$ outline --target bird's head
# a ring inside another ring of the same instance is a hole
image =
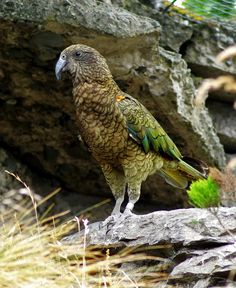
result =
[[[72,45],[68,47],[62,51],[58,60],[56,64],[55,69],[56,78],[59,80],[61,77],[62,72],[66,71],[69,72],[72,77],[73,82],[76,84],[84,82],[91,82],[95,81],[100,82],[105,81],[113,77],[112,76],[105,59],[99,52],[92,48],[88,46],[80,44]]]

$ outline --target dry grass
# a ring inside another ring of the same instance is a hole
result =
[[[102,250],[97,247],[86,247],[86,234],[75,244],[68,243],[60,240],[65,235],[77,227],[77,221],[71,221],[61,224],[57,224],[58,220],[53,218],[35,221],[34,219],[15,214],[9,213],[1,217],[0,230],[0,282],[2,288],[22,287],[49,287],[53,288],[64,287],[94,288],[105,287],[119,288],[124,287],[150,287],[162,280],[166,280],[168,276],[166,272],[161,272],[159,267],[152,267],[152,272],[147,272],[148,268],[144,266],[137,269],[125,271],[122,267],[125,263],[133,263],[140,261],[153,260],[155,257],[148,256],[143,253],[135,252],[130,249],[125,249],[111,256],[109,249]],[[165,259],[158,258],[159,261],[165,263]],[[43,225],[44,221],[47,225]]]
[[[220,171],[216,168],[210,167],[210,172],[209,174],[215,181],[219,186],[221,191],[221,202],[225,204],[223,205],[229,206],[225,203],[227,203],[227,201],[234,203],[236,200],[236,177],[230,169],[224,169],[226,170],[222,172]]]
[[[83,288],[93,288],[108,287],[112,288],[147,287],[153,287],[158,283],[167,279],[165,259],[149,256],[139,249],[135,251],[132,249],[128,248],[111,253],[109,249],[102,249],[98,247],[87,247],[86,240],[88,229],[87,219],[82,222],[85,227],[82,237],[75,243],[60,240],[72,231],[79,230],[81,224],[78,218],[61,223],[60,216],[66,213],[52,217],[41,217],[37,211],[40,204],[46,201],[50,196],[45,199],[41,200],[37,203],[33,194],[29,190],[29,196],[31,200],[31,207],[24,209],[25,203],[21,204],[22,209],[14,210],[9,210],[2,215],[0,219],[0,288],[35,288],[39,287],[62,288],[74,287]],[[127,268],[128,262],[132,265],[138,262],[144,262],[148,260],[155,260],[159,264],[149,267],[142,265],[138,268]],[[18,179],[24,186],[29,188],[24,182]],[[11,174],[12,176],[17,178],[17,175]],[[52,195],[58,193],[56,190]]]

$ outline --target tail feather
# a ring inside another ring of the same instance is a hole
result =
[[[180,160],[178,164],[178,170],[188,178],[191,180],[205,179],[206,178],[204,174],[193,167],[186,162],[182,160]]]
[[[158,173],[164,178],[165,178],[166,182],[175,187],[182,189],[186,189],[191,182],[195,180],[208,178],[207,177],[208,173],[208,166],[203,162],[189,157],[186,157],[180,160],[179,160],[174,169],[172,165],[172,167],[167,165],[163,167],[162,168]]]
[[[190,165],[198,171],[202,173],[205,178],[207,178],[209,173],[209,166],[204,162],[200,160],[199,160],[189,157],[184,156],[182,159],[182,160]]]
[[[184,189],[187,188],[189,183],[188,179],[184,176],[180,174],[178,170],[173,170],[161,169],[162,170],[158,171],[158,174],[164,178],[167,183],[175,187],[180,189]]]

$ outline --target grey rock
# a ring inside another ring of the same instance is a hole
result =
[[[1,142],[17,150],[22,160],[34,170],[51,175],[60,181],[61,185],[78,193],[101,196],[111,195],[100,169],[81,142],[77,138],[77,130],[74,120],[75,115],[71,94],[71,82],[67,80],[59,83],[55,80],[54,67],[56,59],[62,49],[73,43],[82,43],[95,47],[106,57],[115,79],[123,90],[138,98],[156,117],[176,143],[184,155],[192,156],[222,168],[224,164],[224,152],[214,131],[211,120],[206,110],[196,110],[192,105],[195,89],[186,64],[180,55],[157,48],[160,31],[159,23],[152,19],[138,16],[120,8],[115,8],[109,4],[92,1],[14,1],[10,6],[6,0],[0,3],[0,28],[2,32],[0,62],[1,91],[0,95],[2,112],[0,116]],[[182,207],[187,198],[185,193],[173,188],[154,175],[143,185],[142,202],[156,203],[156,209],[162,207]]]
[[[222,102],[213,101],[209,101],[207,105],[210,113],[212,117],[215,128],[218,135],[222,144],[224,145],[226,152],[232,153],[236,153],[236,124],[235,126],[236,120],[236,111],[231,103],[226,104],[222,104]]]
[[[169,50],[184,54],[187,46],[188,48],[189,42],[190,42],[194,32],[194,28],[195,24],[190,17],[184,17],[183,15],[176,13],[172,13],[170,16],[168,13],[164,14],[160,13],[152,13],[151,17],[159,21],[162,27],[162,31],[160,39],[160,45],[166,49]]]
[[[115,219],[107,219],[106,222],[100,222],[89,224],[88,234],[86,236],[87,245],[95,245],[102,248],[108,247],[117,249],[128,246],[133,249],[143,247],[145,254],[165,257],[166,261],[162,262],[167,267],[170,272],[168,279],[159,283],[156,287],[187,287],[203,288],[208,287],[217,287],[218,284],[225,284],[230,283],[229,273],[235,270],[236,252],[235,240],[236,222],[236,207],[230,208],[222,208],[215,209],[183,209],[168,211],[160,211],[145,215],[123,215],[115,217]],[[158,258],[151,263],[147,260],[140,263],[125,264],[121,268],[128,272],[137,269],[142,269],[144,274],[154,270],[156,272],[162,268]],[[84,231],[80,232],[63,239],[64,243],[71,244],[80,243],[82,234],[84,238]],[[154,248],[161,244],[162,249]],[[148,247],[147,251],[144,247]]]
[[[164,13],[158,9],[153,8],[146,3],[146,6],[142,1],[136,0],[130,0],[127,6],[126,2],[121,2],[120,5],[135,13],[147,16],[156,20],[162,25],[162,31],[160,39],[160,45],[166,49],[181,53],[191,69],[196,76],[210,77],[227,73],[235,75],[235,60],[230,60],[223,63],[218,63],[214,60],[217,54],[230,46],[235,44],[236,40],[235,24],[211,20],[212,21],[205,21],[193,16],[186,11],[181,11],[171,10],[171,14]]]
[[[22,204],[25,199],[24,205],[31,203],[29,192],[27,190],[27,186],[32,184],[33,181],[36,184],[36,177],[33,176],[30,170],[13,156],[9,152],[4,149],[0,147],[0,200],[0,212],[3,214],[11,209],[16,211],[23,210]],[[40,200],[40,196],[38,195],[39,189],[39,185],[36,185],[35,184],[36,192],[32,187],[31,192],[35,199]],[[48,183],[40,184],[40,188],[45,189]],[[16,178],[19,177],[19,179]]]
[[[160,39],[160,45],[174,51],[181,53],[191,69],[193,74],[196,76],[200,76],[205,78],[212,77],[228,73],[229,74],[235,75],[236,72],[235,67],[236,60],[229,60],[223,63],[217,62],[215,58],[220,52],[232,45],[236,42],[236,38],[235,27],[233,23],[222,23],[214,21],[197,21],[192,17],[187,14],[182,14],[172,11],[170,15],[163,15],[159,13],[154,14],[150,12],[150,16],[160,22],[161,26],[163,27]],[[233,96],[226,93],[226,97],[232,98]],[[216,98],[221,96],[215,92]]]
[[[235,75],[236,72],[235,67],[236,59],[230,59],[222,63],[216,62],[216,56],[222,51],[235,43],[236,39],[235,27],[234,23],[222,23],[214,21],[211,22],[207,21],[196,21],[192,16],[177,13],[172,11],[170,15],[163,15],[160,13],[150,13],[150,17],[151,17],[159,21],[162,27],[162,31],[159,44],[169,50],[173,50],[182,54],[183,57],[187,63],[193,75],[204,78],[210,78],[221,75],[228,74]],[[222,89],[218,89],[220,90],[209,93],[211,98],[227,102],[232,102],[236,100],[235,94],[226,92]]]
[[[228,208],[222,208],[217,209],[217,214],[207,209],[198,209],[194,208],[186,209],[181,209],[169,211],[159,211],[144,215],[134,215],[117,217],[114,224],[108,225],[109,229],[107,232],[107,225],[101,225],[99,230],[97,230],[97,226],[91,226],[89,234],[89,245],[118,245],[118,244],[127,246],[164,244],[180,244],[184,246],[199,245],[202,243],[212,243],[219,244],[232,243],[235,239],[226,231],[232,231],[233,234],[236,226],[236,207]],[[224,223],[223,227],[221,223]]]
[[[193,34],[194,30],[195,21],[186,15],[177,13],[172,11],[170,16],[168,13],[163,13],[166,7],[167,6],[163,2],[165,1],[146,1],[132,0],[126,1],[114,0],[111,2],[120,7],[122,7],[138,15],[147,16],[158,21],[161,24],[162,30],[160,37],[160,46],[164,47],[165,49],[173,51],[178,52],[184,48],[185,44],[189,42]]]
[[[169,13],[163,13],[163,9],[155,8],[155,5],[150,5],[149,1],[129,0],[127,5],[127,1],[117,1],[119,6],[123,7],[137,14],[147,16],[156,20],[161,24],[162,30],[160,37],[159,45],[168,50],[179,52],[185,59],[194,76],[202,77],[206,78],[224,74],[231,74],[235,75],[235,60],[229,60],[224,63],[220,63],[216,62],[215,58],[217,54],[235,43],[236,39],[235,27],[234,23],[211,20],[205,21],[199,17],[195,17],[182,9],[178,11],[174,9],[170,9]],[[225,92],[222,88],[221,90],[210,93],[210,97],[222,101],[231,102],[235,101],[235,94]]]
[[[190,274],[199,275],[199,278],[210,275],[214,273],[223,272],[229,272],[235,268],[235,257],[236,247],[235,243],[226,245],[219,247],[213,248],[208,251],[202,250],[197,251],[197,250],[193,251],[192,257],[186,260],[175,267],[171,273],[171,276],[176,276],[181,275],[182,277],[186,277]]]
[[[184,251],[189,255],[187,259],[175,266],[170,275],[170,276],[184,279],[188,279],[188,283],[193,287],[203,288],[208,287],[235,287],[233,279],[235,277],[229,275],[234,275],[235,267],[235,256],[236,248],[235,243],[233,244],[225,245],[207,250],[205,249],[199,249]],[[200,279],[197,282],[196,279]]]
[[[25,211],[26,206],[32,208],[32,201],[29,194],[28,187],[36,202],[38,203],[45,197],[56,190],[61,187],[60,183],[54,178],[48,175],[40,175],[30,170],[27,166],[23,164],[8,151],[0,147],[0,212],[3,214],[11,209],[17,211]],[[72,217],[79,214],[89,218],[93,221],[103,220],[112,211],[113,205],[110,200],[103,197],[87,196],[63,189],[43,205],[39,205],[39,213],[43,213],[52,203],[54,207],[50,213],[54,214],[68,211],[67,217]],[[13,173],[15,175],[10,175],[9,173]],[[16,180],[18,176],[20,180]]]
[[[56,21],[60,27],[60,23],[65,25],[67,24],[76,27],[82,26],[88,29],[94,29],[101,32],[121,38],[126,37],[133,37],[142,34],[146,34],[160,30],[160,26],[157,21],[143,17],[138,17],[134,14],[130,13],[123,9],[118,9],[106,3],[101,3],[91,0],[76,1],[72,0],[58,1],[59,0],[51,1],[46,1],[42,0],[38,1],[20,0],[15,1],[3,0],[1,3],[0,18],[12,20],[26,20],[31,22],[42,23],[45,21]]]
[[[181,130],[182,137],[184,138],[185,142],[189,142],[189,129],[191,129],[195,132],[191,135],[191,144],[195,143],[193,150],[187,151],[191,155],[201,155],[201,159],[205,159],[209,164],[214,165],[214,164],[223,167],[225,163],[224,153],[223,148],[219,141],[218,137],[215,137],[215,133],[212,120],[209,116],[207,109],[200,109],[194,106],[193,105],[195,94],[195,89],[191,75],[184,60],[176,55],[177,54],[169,52],[160,49],[160,53],[168,64],[169,64],[171,73],[167,79],[169,79],[171,84],[166,95],[165,102],[170,101],[172,102],[167,105],[173,105],[173,110],[177,110],[178,113],[175,118],[170,120],[175,125]],[[157,88],[151,92],[156,95]],[[171,100],[172,95],[176,95]],[[189,126],[185,124],[189,122]],[[176,101],[175,105],[172,104]],[[164,106],[163,109],[165,111]]]
[[[210,283],[210,277],[207,278],[198,280],[194,285],[193,288],[204,288],[209,287]]]
[[[235,27],[233,25],[221,24],[216,24],[210,25],[202,24],[197,27],[191,40],[190,44],[186,47],[184,59],[185,59],[195,75],[205,77],[212,77],[220,75],[227,73],[234,75],[236,74],[235,64],[236,60],[229,60],[223,63],[216,62],[215,57],[222,51],[235,43],[236,39]]]

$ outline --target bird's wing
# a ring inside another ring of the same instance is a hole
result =
[[[151,149],[159,153],[167,155],[175,159],[181,159],[182,157],[180,152],[174,143],[154,117],[150,113],[142,104],[135,99],[130,96],[126,94],[122,96],[117,96],[117,104],[127,121],[127,127],[129,134],[135,141],[141,145],[147,154]]]

